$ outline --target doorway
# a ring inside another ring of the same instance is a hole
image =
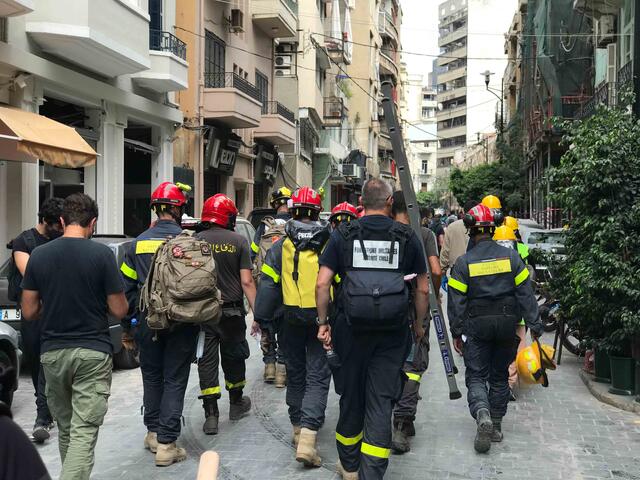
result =
[[[158,150],[151,145],[152,139],[152,128],[145,125],[129,121],[124,133],[125,138],[124,145],[124,233],[128,236],[135,237],[148,228],[151,220],[150,207],[152,155]]]

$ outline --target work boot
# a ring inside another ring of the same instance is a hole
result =
[[[235,392],[230,392],[230,405],[229,416],[230,420],[238,420],[242,418],[247,415],[251,408],[251,399],[247,396],[242,396],[242,390]]]
[[[287,383],[286,368],[284,364],[278,364],[280,363],[276,364],[275,381],[275,386],[278,388],[283,388],[285,387]]]
[[[345,470],[340,461],[338,461],[337,468],[338,474],[341,475],[342,480],[358,480],[358,472],[349,472]]]
[[[151,451],[151,452],[155,454],[156,453],[158,448],[157,433],[155,432],[148,431],[144,438],[144,448]]]
[[[502,419],[498,417],[492,417],[493,431],[491,438],[491,442],[497,443],[502,442],[503,438],[503,434],[501,428],[501,421]]]
[[[414,437],[416,434],[415,428],[414,421],[410,420],[405,420],[403,430],[408,437]]]
[[[296,454],[296,461],[303,463],[307,467],[321,467],[321,459],[318,454],[316,449],[317,431],[314,431],[307,428],[301,428]]]
[[[219,412],[216,398],[204,398],[203,401],[203,406],[205,413],[205,421],[203,425],[203,432],[208,435],[216,435],[218,432],[218,428]]]
[[[156,466],[169,466],[175,463],[183,461],[187,458],[186,452],[184,448],[177,447],[175,442],[168,444],[158,443],[157,453],[155,459]]]
[[[274,382],[276,378],[276,367],[275,363],[266,363],[265,366],[263,378],[265,383],[274,383]]]
[[[32,433],[32,437],[34,442],[39,444],[43,443],[50,438],[50,431],[53,426],[53,422],[46,420],[41,420],[37,419],[34,425]]]
[[[475,450],[479,453],[485,453],[489,451],[491,447],[492,436],[493,432],[493,424],[488,409],[479,409],[476,415],[477,428],[477,432],[474,443]]]
[[[410,445],[408,436],[404,428],[405,422],[401,419],[397,420],[394,420],[394,428],[392,438],[392,443],[391,448],[394,454],[403,454],[410,451]]]
[[[299,425],[293,425],[293,430],[292,441],[293,445],[297,448],[299,441],[300,434],[301,428]]]

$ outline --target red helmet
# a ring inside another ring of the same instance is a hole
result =
[[[321,211],[322,207],[321,198],[319,194],[314,190],[310,187],[304,186],[294,191],[291,197],[292,204],[292,208],[309,208],[317,211]]]
[[[160,204],[180,206],[184,206],[187,202],[187,197],[183,191],[177,185],[170,182],[162,182],[153,192],[151,196],[151,206]]]
[[[226,195],[219,193],[208,198],[204,203],[202,208],[201,221],[204,222],[210,222],[231,230],[235,227],[236,218],[239,213],[233,201]]]
[[[351,204],[347,202],[342,202],[334,207],[331,212],[331,216],[329,218],[330,221],[341,221],[353,219],[357,217],[358,212],[356,208]]]
[[[491,210],[484,205],[480,204],[474,207],[468,211],[464,218],[464,224],[469,228],[491,227],[495,227],[494,220],[494,216]]]

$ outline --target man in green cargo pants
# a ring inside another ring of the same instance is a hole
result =
[[[94,451],[100,426],[106,414],[111,382],[113,348],[109,333],[108,312],[119,319],[127,314],[128,306],[121,277],[113,254],[107,246],[89,240],[94,229],[98,214],[98,207],[94,200],[83,194],[72,194],[64,201],[62,217],[64,236],[35,249],[30,257],[22,284],[22,316],[26,321],[41,318],[42,330],[41,362],[47,383],[46,390],[48,404],[59,429],[59,449],[62,463],[61,480],[88,480],[94,464]]]

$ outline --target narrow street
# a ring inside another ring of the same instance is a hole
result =
[[[453,402],[448,399],[447,387],[436,345],[432,340],[431,367],[423,379],[416,429],[411,452],[402,456],[392,456],[386,478],[397,480],[422,479],[500,479],[572,480],[603,479],[640,480],[640,416],[599,403],[587,390],[578,376],[580,362],[568,353],[559,370],[550,374],[551,388],[538,387],[521,390],[517,402],[512,403],[504,425],[505,443],[494,445],[489,455],[478,455],[473,450],[474,423],[468,415],[465,398]],[[284,392],[262,382],[262,363],[257,343],[250,337],[252,353],[247,366],[248,392],[253,402],[252,414],[236,423],[229,422],[226,395],[221,402],[220,435],[208,437],[201,432],[203,413],[198,396],[197,370],[193,368],[185,403],[183,436],[179,439],[190,455],[186,462],[165,469],[155,468],[152,455],[141,447],[145,431],[140,413],[142,401],[142,383],[139,370],[115,371],[109,409],[96,449],[96,462],[92,479],[157,479],[174,478],[195,479],[198,455],[207,449],[217,450],[221,457],[221,479],[246,480],[271,479],[335,479],[336,454],[334,435],[338,412],[338,397],[331,391],[325,427],[319,434],[319,449],[324,462],[321,469],[306,470],[294,460]],[[23,375],[14,405],[15,420],[27,431],[31,430],[34,408],[29,378]],[[52,475],[57,477],[60,467],[55,428],[52,439],[38,449]],[[461,373],[457,379],[465,396],[464,378]],[[462,372],[461,358],[457,357],[458,365]]]

